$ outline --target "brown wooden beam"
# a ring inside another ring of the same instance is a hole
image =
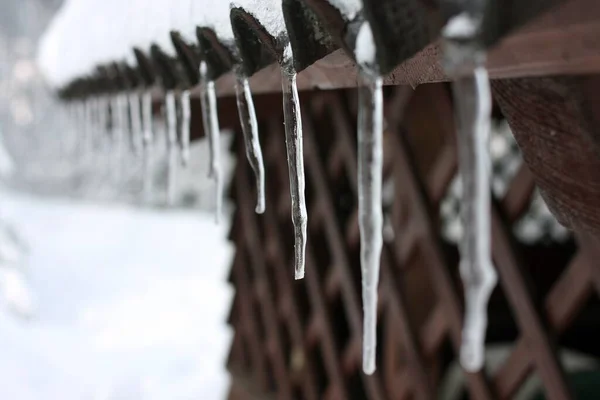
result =
[[[526,26],[516,31],[504,39],[490,51],[488,66],[491,78],[501,78],[567,74],[586,74],[600,72],[600,3],[596,0],[567,0],[562,4],[555,7]],[[355,63],[341,50],[337,50],[316,62],[298,75],[299,90],[344,88],[356,86],[357,79]],[[385,78],[385,85],[415,85],[448,80],[441,65],[442,53],[438,41],[429,45],[415,56],[399,66]],[[279,65],[271,65],[256,73],[251,79],[251,85],[254,93],[276,92],[281,90]],[[234,76],[228,73],[217,81],[217,90],[221,96],[233,95],[234,91]]]

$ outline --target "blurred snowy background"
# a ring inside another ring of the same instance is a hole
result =
[[[198,142],[192,149],[192,165],[178,173],[177,208],[164,208],[166,163],[160,155],[154,161],[154,195],[150,204],[140,201],[141,164],[135,156],[115,181],[109,148],[97,143],[96,156],[81,152],[76,139],[79,128],[45,85],[35,63],[37,41],[61,0],[2,0],[0,19],[0,300],[0,399],[23,400],[57,399],[64,400],[175,400],[224,398],[228,385],[225,363],[231,335],[225,321],[233,293],[226,280],[233,249],[226,240],[227,218],[218,227],[214,223],[214,186],[206,177],[206,145]],[[233,160],[224,156],[226,176],[231,174]],[[221,147],[224,154],[229,142],[226,134]],[[157,121],[159,140],[163,126]]]

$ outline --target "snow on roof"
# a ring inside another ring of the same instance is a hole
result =
[[[52,86],[63,87],[75,79],[91,74],[98,66],[121,61],[134,63],[133,50],[134,46],[147,51],[154,42],[164,51],[171,56],[177,55],[170,36],[170,31],[178,31],[188,42],[196,42],[196,27],[201,26],[212,28],[222,41],[233,41],[233,34],[230,21],[230,7],[239,6],[255,17],[265,28],[270,35],[277,37],[288,34],[283,17],[282,0],[234,0],[230,2],[225,0],[105,0],[101,2],[96,0],[66,0],[39,43],[38,64]],[[353,17],[361,7],[361,0],[328,0],[344,14]]]
[[[328,0],[330,4],[339,10],[341,14],[349,20],[353,20],[356,16],[363,8],[362,0]]]

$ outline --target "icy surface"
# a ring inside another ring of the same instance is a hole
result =
[[[97,205],[45,200],[2,192],[2,217],[19,223],[18,228],[29,245],[28,270],[31,286],[39,301],[36,317],[30,321],[21,321],[4,312],[0,312],[2,356],[0,364],[0,398],[20,400],[92,400],[151,400],[226,399],[229,379],[224,367],[232,334],[225,322],[232,298],[232,290],[226,281],[232,250],[226,241],[226,227],[216,228],[208,216],[192,212],[150,212],[124,207],[102,207]],[[165,240],[165,232],[178,232],[178,240]],[[82,236],[82,227],[95,227]],[[196,262],[198,254],[202,254],[202,262]]]
[[[180,135],[181,147],[181,161],[183,166],[187,166],[189,162],[190,152],[190,120],[191,116],[190,101],[190,95],[189,91],[185,90],[180,94],[181,125],[180,126],[181,131]]]
[[[175,95],[173,91],[169,91],[166,95],[165,100],[166,111],[167,137],[168,176],[167,185],[167,205],[173,205],[176,190],[177,168],[177,118],[176,110]]]
[[[265,172],[261,147],[259,139],[258,129],[258,125],[251,92],[248,80],[241,70],[236,72],[236,94],[239,117],[244,137],[247,158],[254,172],[256,180],[257,200],[257,204],[255,209],[256,213],[261,214],[265,212]]]
[[[460,270],[465,296],[465,317],[462,336],[462,342],[460,358],[462,367],[469,371],[479,371],[483,366],[485,350],[485,336],[487,325],[487,308],[489,297],[497,281],[497,277],[491,259],[490,216],[490,158],[489,141],[491,114],[491,94],[487,71],[482,67],[477,67],[471,76],[460,77],[453,84],[454,97],[457,110],[459,162],[459,168],[463,189],[462,212],[465,230],[460,246],[461,259]]]
[[[220,130],[219,126],[216,94],[214,81],[208,79],[206,62],[202,61],[199,68],[200,80],[200,98],[202,111],[204,131],[209,140],[210,154],[208,176],[213,178],[215,182],[216,202],[215,219],[218,224],[220,219],[222,204],[222,178],[219,148],[220,148],[219,137]]]
[[[295,279],[303,279],[305,272],[305,253],[307,238],[307,212],[305,198],[305,175],[304,171],[302,125],[300,106],[296,82],[296,73],[290,58],[287,64],[282,66],[282,81],[283,103],[286,143],[292,207],[292,220],[294,227],[295,257],[294,259]]]

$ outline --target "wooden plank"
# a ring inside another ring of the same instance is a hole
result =
[[[600,25],[600,3],[595,0],[568,0],[507,37],[489,51],[488,66],[491,78],[501,78],[569,74],[588,74],[600,72]],[[345,88],[356,86],[357,76],[355,64],[342,50],[337,50],[316,62],[298,75],[297,83],[300,90]],[[449,80],[443,71],[441,62],[442,52],[438,41],[435,41],[407,61],[400,65],[385,78],[385,85],[410,85],[414,87],[421,84]],[[255,74],[250,81],[253,93],[279,92],[281,88],[281,79],[278,65],[271,65]],[[217,81],[217,90],[222,97],[234,94],[234,74],[226,74]],[[196,88],[192,93],[198,95]]]

